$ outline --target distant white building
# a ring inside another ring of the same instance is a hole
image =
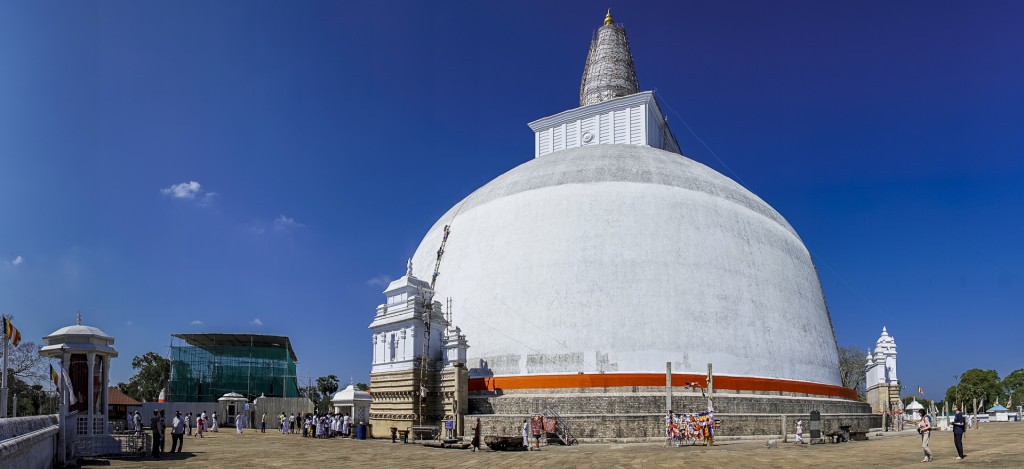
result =
[[[915,422],[919,420],[920,416],[919,411],[925,408],[923,405],[917,402],[915,397],[912,403],[908,404],[905,409],[906,420]]]
[[[877,341],[873,352],[869,351],[865,364],[867,400],[875,413],[897,410],[903,407],[900,398],[900,388],[896,368],[896,344],[894,338],[888,334],[887,330],[884,326],[881,335]]]
[[[354,385],[350,384],[344,389],[335,393],[331,401],[335,413],[348,414],[354,424],[369,422],[369,413],[372,399],[370,393],[360,390],[355,389]]]

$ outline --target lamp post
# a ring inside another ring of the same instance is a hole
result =
[[[955,387],[956,385],[956,391],[955,389],[956,398],[955,396],[956,402],[953,404],[959,405],[959,393],[958,389],[959,383],[959,375],[955,374],[954,373],[954,378],[956,382]]]

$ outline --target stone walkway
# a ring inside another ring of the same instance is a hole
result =
[[[921,463],[920,439],[914,430],[879,437],[872,434],[869,441],[821,445],[799,445],[781,442],[778,449],[767,449],[762,441],[730,441],[711,448],[700,447],[666,448],[658,444],[586,444],[572,447],[544,446],[540,452],[477,452],[429,448],[379,440],[363,441],[334,439],[318,440],[271,432],[264,434],[248,431],[240,437],[231,432],[208,433],[205,439],[185,438],[185,452],[165,455],[164,459],[131,459],[109,460],[110,467],[124,468],[145,467],[255,467],[259,468],[334,467],[413,468],[439,467],[450,468],[523,467],[561,468],[622,467],[774,467],[862,468],[869,467],[952,467],[957,466],[1024,467],[1024,423],[990,423],[968,433],[964,443],[968,458],[957,462],[951,432],[933,432],[931,444],[935,459],[930,465]],[[108,461],[98,461],[97,465],[106,465]]]

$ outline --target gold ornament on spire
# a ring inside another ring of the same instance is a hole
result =
[[[607,12],[606,16],[604,20],[604,25],[610,25],[614,24],[614,22],[609,8]]]

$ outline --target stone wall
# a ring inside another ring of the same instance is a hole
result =
[[[659,441],[665,437],[664,415],[577,415],[562,417],[570,426],[575,437],[584,442],[600,442],[604,441],[631,442]],[[722,424],[717,436],[723,438],[750,437],[781,437],[784,415],[787,434],[792,434],[795,420],[803,419],[805,423],[805,437],[809,438],[809,414],[736,414],[716,413],[714,418],[722,420]],[[881,416],[876,414],[822,414],[822,431],[828,433],[848,424],[852,431],[867,431],[871,428],[878,428],[881,424]],[[516,436],[521,435],[522,422],[529,416],[489,415],[470,415],[468,419],[481,418],[482,435],[501,435]]]
[[[559,414],[572,428],[577,438],[594,441],[607,440],[641,441],[664,438],[665,394],[652,388],[632,388],[517,390],[491,392],[481,391],[470,392],[468,421],[480,416],[485,434],[504,435],[519,435],[523,419],[549,411]],[[714,393],[715,417],[722,420],[719,436],[740,437],[762,435],[782,435],[784,415],[787,419],[785,426],[792,427],[796,419],[803,419],[808,430],[810,412],[817,409],[822,415],[822,429],[827,432],[848,425],[855,431],[867,431],[881,426],[880,415],[870,413],[870,404],[842,399],[801,396],[783,393]],[[675,413],[694,413],[706,410],[708,401],[701,394],[681,390],[673,395],[673,405]]]
[[[58,431],[58,419],[57,415],[8,418],[0,419],[0,461],[3,467],[33,468],[52,467],[57,447]]]

